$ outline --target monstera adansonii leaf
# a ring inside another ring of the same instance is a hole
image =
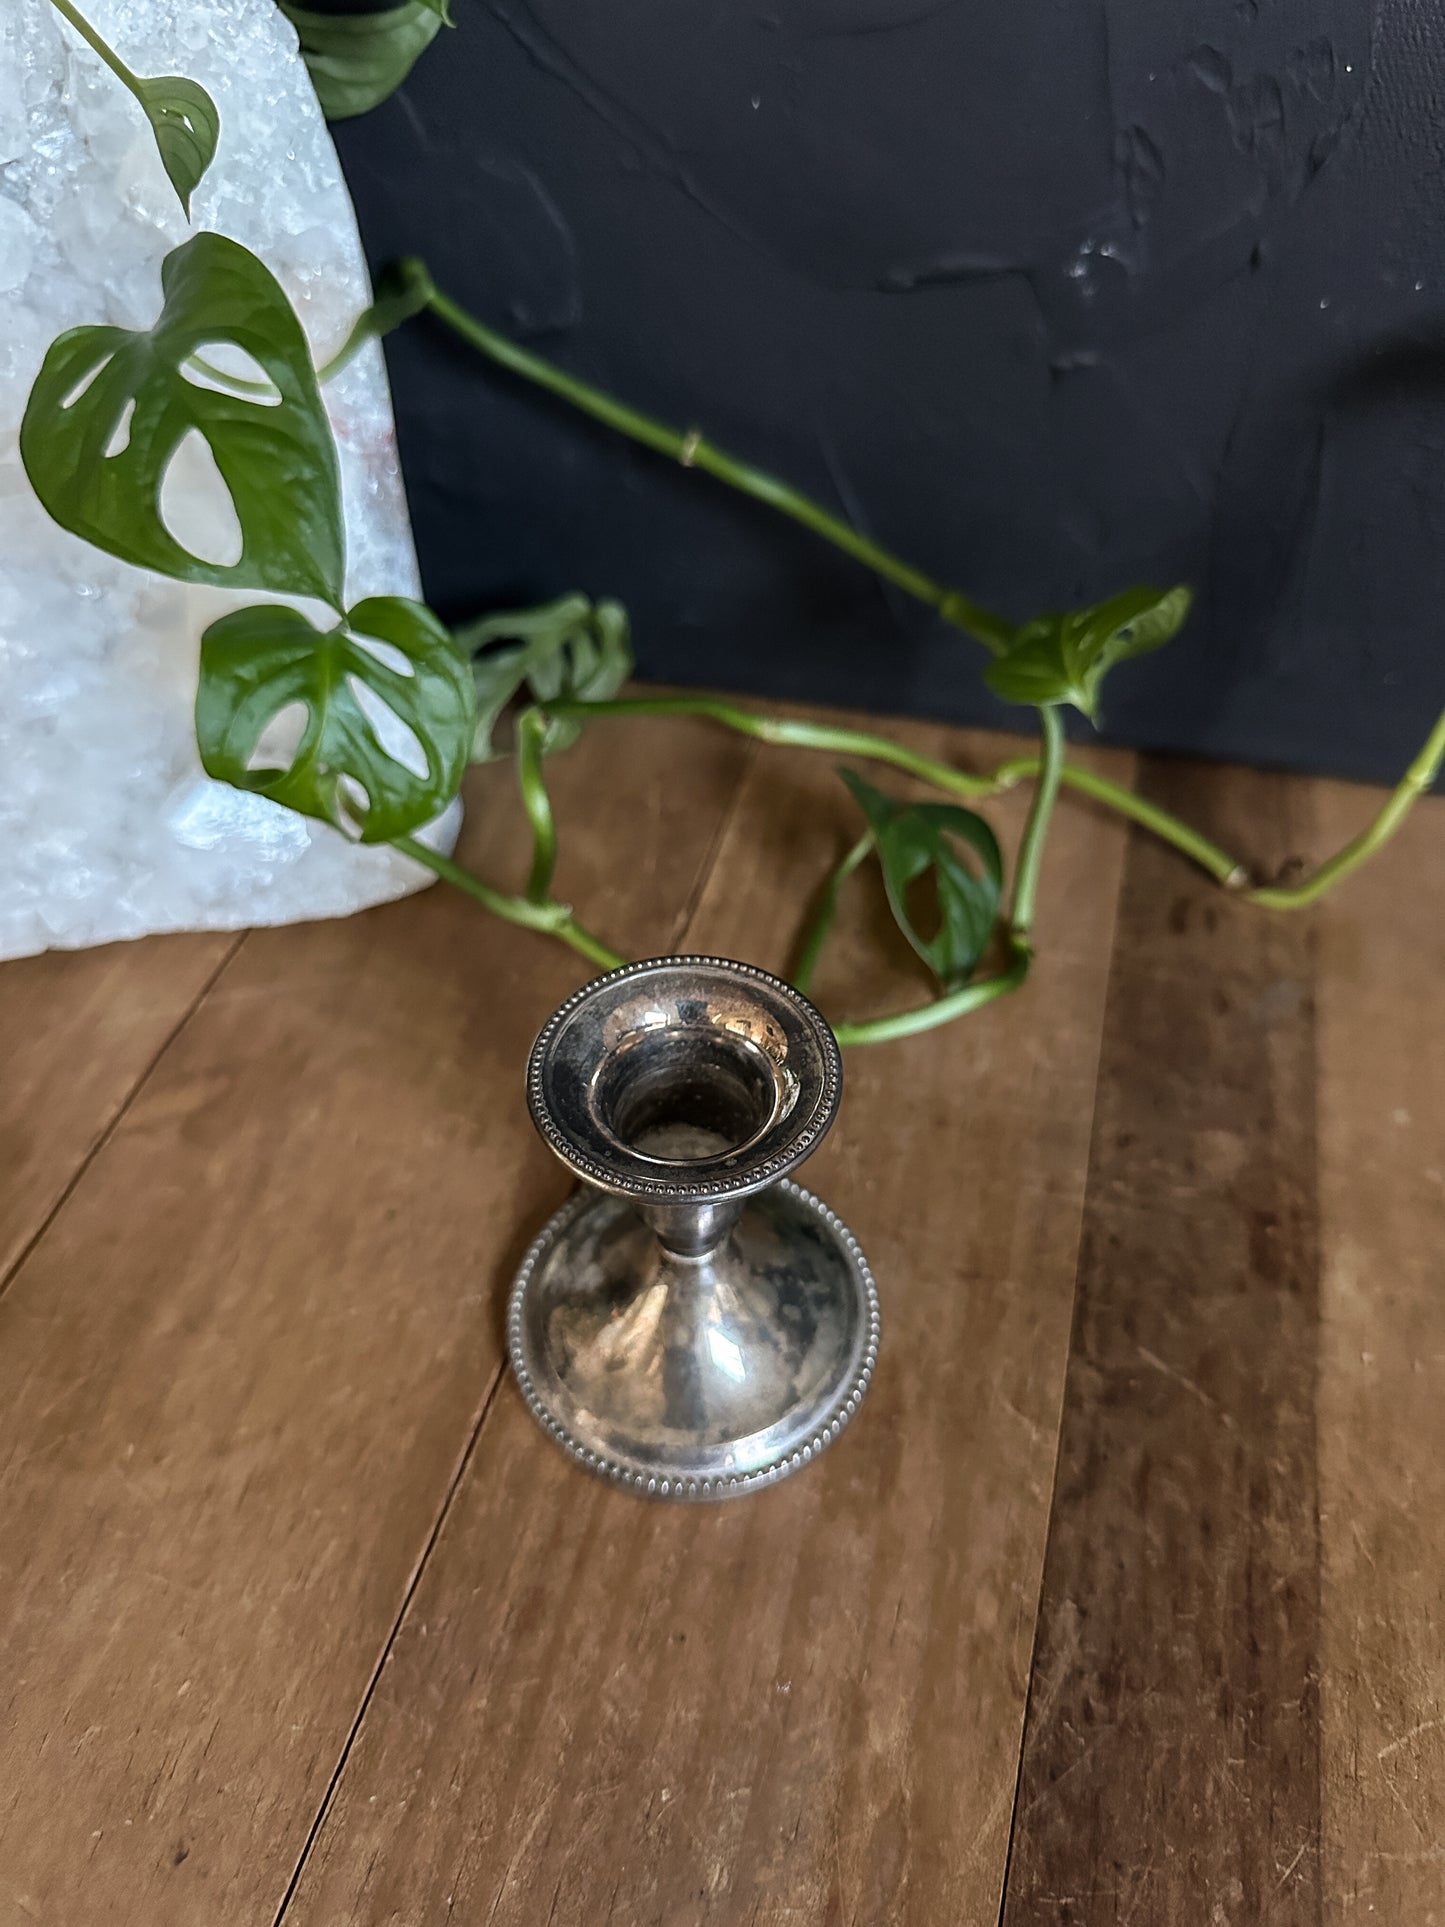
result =
[[[423,605],[397,596],[363,600],[334,627],[320,631],[301,611],[281,605],[249,606],[210,625],[202,639],[195,729],[207,773],[331,824],[367,844],[407,834],[435,817],[457,791],[468,761],[476,712],[471,670],[446,627]]]
[[[161,272],[165,307],[152,330],[86,325],[61,334],[48,351],[26,407],[19,444],[27,474],[43,506],[61,526],[117,557],[183,581],[305,595],[342,607],[344,538],[337,457],[304,332],[280,284],[254,255],[227,237],[203,232],[167,255]],[[192,554],[168,529],[162,515],[162,484],[172,458],[194,432],[206,443],[232,502],[241,537],[239,559],[221,563]],[[217,386],[203,353],[232,350],[265,378],[243,394]]]
[[[1164,646],[1178,631],[1188,614],[1192,597],[1183,585],[1166,591],[1140,586],[1123,591],[1103,603],[1075,611],[1042,616],[1024,625],[984,673],[986,684],[1007,701],[1040,706],[1069,703],[1095,721],[1103,678],[1114,665]]]
[[[908,803],[889,797],[850,770],[840,771],[872,830],[891,910],[902,933],[946,989],[954,988],[969,980],[992,935],[999,910],[1003,872],[1002,855],[992,829],[981,816],[960,806],[943,803]],[[938,923],[931,935],[922,928],[908,897],[912,888],[931,877],[937,901]]]
[[[597,702],[614,698],[633,670],[629,623],[625,608],[613,600],[593,601],[575,593],[534,609],[494,614],[463,624],[456,632],[458,644],[471,659],[477,699],[477,719],[472,761],[485,762],[501,754],[494,741],[497,726],[509,703],[525,689],[535,702]],[[581,733],[581,720],[569,717],[550,717],[541,745],[548,752],[569,747]]]

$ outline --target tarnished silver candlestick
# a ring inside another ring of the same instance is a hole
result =
[[[532,1048],[527,1087],[534,1122],[552,1149],[589,1186],[554,1215],[526,1255],[511,1297],[508,1329],[511,1360],[530,1410],[562,1446],[591,1469],[640,1492],[676,1499],[717,1499],[773,1482],[806,1463],[836,1437],[861,1402],[877,1355],[879,1316],[872,1276],[852,1234],[823,1203],[785,1177],[818,1145],[835,1117],[842,1087],[838,1046],[826,1022],[801,994],[763,971],[728,960],[684,956],[631,964],[594,980],[555,1011]]]

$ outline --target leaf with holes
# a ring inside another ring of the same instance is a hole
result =
[[[982,817],[957,805],[928,803],[908,804],[883,794],[851,770],[839,770],[872,830],[892,914],[908,941],[948,990],[970,978],[995,929],[1002,889],[1003,861],[994,832]],[[938,926],[932,935],[924,935],[908,902],[910,889],[930,876],[937,896]]]
[[[135,77],[134,92],[149,119],[163,166],[189,219],[191,196],[213,159],[219,135],[219,114],[210,96],[199,84],[184,76],[167,75],[149,78]]]
[[[588,618],[569,629],[552,650],[535,656],[528,670],[528,685],[538,702],[600,702],[614,698],[632,672],[634,659],[630,644],[630,625],[625,609],[615,601],[605,600],[591,607]],[[549,720],[543,747],[547,752],[568,748],[581,736],[583,725],[581,719],[562,717]]]
[[[189,582],[310,595],[340,608],[343,593],[344,537],[337,457],[304,333],[279,283],[252,253],[226,237],[204,232],[167,255],[162,270],[164,310],[149,332],[95,325],[72,329],[53,342],[29,397],[19,437],[24,466],[41,504],[62,527],[128,562]],[[162,486],[170,461],[194,433],[206,443],[230,495],[240,533],[240,559],[230,563],[204,559],[178,542],[162,520]],[[270,385],[267,395],[221,392],[198,362],[201,349],[235,349]]]
[[[1187,616],[1192,600],[1190,589],[1181,585],[1164,592],[1140,585],[1084,610],[1040,617],[1019,629],[1005,652],[984,671],[986,684],[1005,700],[1039,706],[1069,703],[1097,722],[1099,694],[1105,674],[1118,663],[1161,647],[1177,633]]]
[[[376,844],[409,832],[434,818],[456,794],[472,741],[474,702],[469,668],[445,626],[425,606],[397,596],[361,601],[335,628],[321,632],[298,610],[274,604],[244,608],[210,625],[203,635],[195,727],[207,773]],[[276,741],[298,706],[306,712],[298,741]]]
[[[390,96],[406,78],[418,58],[440,31],[445,15],[442,7],[425,0],[407,0],[406,4],[378,11],[323,13],[278,0],[284,12],[297,31],[301,50],[322,112],[329,122],[365,114]]]
[[[460,626],[457,643],[471,657],[477,696],[477,724],[472,760],[483,763],[503,753],[494,743],[495,729],[506,707],[525,686],[537,702],[599,702],[613,697],[633,671],[628,615],[620,604],[605,600],[594,605],[586,596],[575,594],[531,610],[497,614]],[[581,722],[572,718],[550,719],[543,746],[548,752],[569,747],[581,733]]]

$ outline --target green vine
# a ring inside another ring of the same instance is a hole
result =
[[[970,773],[915,752],[887,737],[856,730],[845,730],[799,720],[759,715],[725,699],[703,696],[671,696],[600,701],[583,705],[551,705],[552,713],[592,719],[611,715],[700,716],[765,743],[826,750],[853,755],[894,767],[946,794],[971,799],[988,799],[1040,776],[1041,758],[1028,756],[1009,759],[987,774]],[[1242,890],[1249,876],[1242,864],[1178,817],[1082,765],[1065,761],[1060,772],[1062,784],[1129,818],[1191,858],[1219,883],[1232,890]]]
[[[518,718],[516,744],[516,763],[519,788],[524,808],[533,832],[533,855],[526,893],[529,901],[539,903],[547,901],[555,869],[557,854],[557,832],[543,769],[543,760],[548,721],[544,711],[531,707]]]
[[[871,829],[863,834],[829,874],[820,892],[814,915],[799,944],[791,975],[795,987],[806,994],[810,989],[814,972],[835,918],[842,885],[874,850],[874,835]]]
[[[325,822],[347,837],[389,845],[509,923],[555,938],[603,970],[624,960],[553,895],[559,837],[544,764],[589,725],[617,717],[698,717],[762,743],[815,750],[889,768],[948,799],[922,803],[883,794],[850,768],[840,771],[865,821],[860,835],[822,883],[797,951],[794,981],[810,986],[848,878],[876,860],[898,926],[938,983],[928,1003],[834,1026],[843,1045],[886,1042],[948,1023],[1022,987],[1033,964],[1043,849],[1059,796],[1066,787],[1162,839],[1229,890],[1268,910],[1291,911],[1318,901],[1391,838],[1445,765],[1445,713],[1370,825],[1298,883],[1268,882],[1180,818],[1067,757],[1065,708],[1096,721],[1103,682],[1117,665],[1168,643],[1189,613],[1187,589],[1129,588],[1099,604],[1012,625],[958,589],[940,583],[799,490],[689,430],[659,422],[493,331],[437,288],[423,264],[410,259],[318,374],[290,301],[257,257],[221,235],[199,233],[165,258],[162,313],[150,331],[77,327],[51,344],[21,426],[21,458],[40,502],[60,525],[109,553],[178,580],[260,590],[272,600],[231,612],[202,636],[195,727],[203,765],[214,776]],[[931,608],[988,652],[982,674],[995,693],[1038,712],[1041,751],[970,773],[874,732],[764,714],[717,696],[620,696],[633,662],[621,606],[570,595],[537,609],[489,614],[452,633],[424,605],[390,595],[346,603],[344,531],[336,450],[318,388],[370,340],[426,309],[490,361],[661,455],[706,474],[795,521]],[[533,848],[524,894],[499,891],[417,836],[457,793],[467,764],[510,753]],[[185,208],[215,151],[218,120],[205,92],[182,76],[138,79],[69,0],[52,2],[148,113],[162,160]],[[208,442],[241,524],[241,559],[225,566],[204,562],[173,540],[159,512],[161,482],[181,440],[194,430]],[[968,804],[1033,785],[1005,913],[1003,858],[991,828]],[[411,0],[396,12],[393,63],[441,24],[445,0]],[[287,751],[264,748],[270,723],[300,705],[307,720]],[[416,740],[423,767],[388,750],[378,706]],[[224,372],[215,345],[236,349],[264,379]],[[319,629],[292,597],[310,598],[333,612]],[[378,73],[347,72],[364,93]]]
[[[998,974],[963,986],[925,1006],[879,1018],[834,1027],[840,1043],[846,1046],[890,1041],[950,1022],[1024,986],[1033,958],[1032,930],[1039,876],[1047,830],[1057,799],[1064,756],[1064,735],[1057,709],[1050,707],[1040,711],[1043,730],[1041,769],[1021,841],[1015,876],[1013,903],[1005,938],[1009,962]]]
[[[698,467],[809,527],[843,551],[934,608],[1001,658],[1009,656],[1039,623],[1015,629],[958,591],[946,589],[902,558],[858,533],[792,486],[713,447],[698,430],[680,431],[641,413],[489,329],[438,289],[424,263],[411,257],[398,264],[399,286],[492,361],[687,467]],[[1299,883],[1286,887],[1252,883],[1250,868],[1180,818],[1091,770],[1065,760],[1059,773],[1062,784],[1125,816],[1189,857],[1222,886],[1265,909],[1291,910],[1310,906],[1394,836],[1416,800],[1431,790],[1445,765],[1445,715],[1443,711],[1407,771],[1369,827]],[[842,749],[836,736],[848,736],[847,751],[898,767],[950,794],[981,798],[1041,776],[1044,759],[1028,756],[1007,760],[986,776],[955,770],[882,737],[766,717],[711,697],[669,697],[593,706],[596,713],[699,714],[763,741]]]
[[[803,524],[871,570],[937,610],[948,621],[996,653],[1006,649],[1014,633],[1008,624],[960,591],[946,587],[864,535],[817,502],[772,475],[714,446],[698,429],[678,430],[630,407],[495,332],[436,288],[424,263],[411,257],[398,264],[399,280],[457,334],[493,361],[559,397],[593,418],[689,468],[702,471]]]
[[[1278,910],[1294,910],[1312,905],[1385,845],[1395,835],[1420,797],[1431,791],[1445,764],[1445,711],[1441,712],[1417,756],[1370,824],[1300,883],[1289,887],[1261,886],[1248,891],[1249,900],[1263,907]]]
[[[495,890],[467,869],[415,837],[406,834],[392,839],[393,847],[478,902],[493,915],[521,927],[556,938],[605,971],[621,966],[627,960],[580,924],[572,914],[570,906],[549,899],[539,902]]]

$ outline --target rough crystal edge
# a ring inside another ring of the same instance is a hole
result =
[[[810,1000],[786,981],[758,967],[720,956],[690,954],[652,958],[626,964],[590,980],[554,1010],[536,1039],[529,1057],[526,1084],[529,1107],[537,1129],[567,1168],[610,1192],[618,1192],[617,1172],[581,1154],[557,1126],[541,1089],[545,1052],[557,1030],[577,1006],[605,987],[668,966],[713,966],[759,981],[786,996],[817,1029],[825,1069],[815,1122],[791,1141],[785,1151],[760,1163],[747,1164],[733,1177],[693,1183],[645,1178],[627,1184],[625,1194],[669,1202],[697,1199],[712,1201],[759,1190],[805,1160],[831,1126],[841,1097],[842,1059],[832,1028]]]
[[[507,1324],[507,1347],[512,1369],[527,1408],[539,1425],[570,1457],[598,1476],[640,1496],[684,1502],[718,1501],[772,1485],[811,1462],[838,1437],[857,1411],[868,1388],[877,1361],[881,1325],[880,1306],[874,1277],[855,1237],[843,1221],[815,1195],[791,1180],[781,1179],[776,1186],[815,1214],[841,1243],[865,1294],[868,1311],[868,1332],[858,1370],[810,1438],[790,1452],[748,1472],[718,1477],[661,1477],[626,1467],[586,1446],[551,1414],[542,1400],[523,1356],[523,1322],[526,1292],[540,1258],[572,1219],[596,1201],[586,1191],[573,1196],[551,1217],[525,1253],[510,1297]]]

